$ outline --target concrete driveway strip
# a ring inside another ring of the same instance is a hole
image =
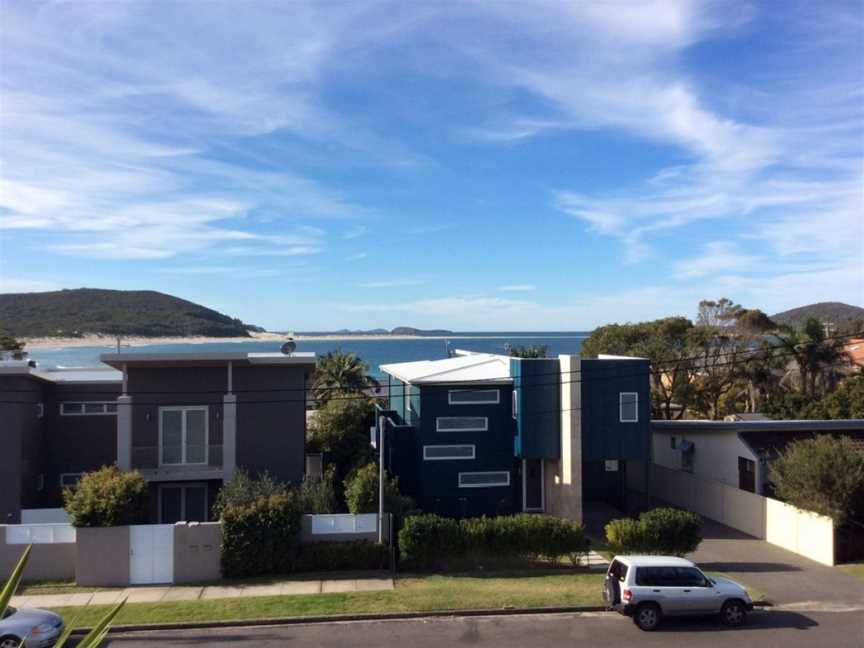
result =
[[[226,629],[152,632],[112,636],[108,645],[114,648],[137,648],[157,644],[175,646],[261,648],[300,646],[304,648],[371,648],[406,645],[416,648],[440,648],[444,646],[476,646],[494,648],[556,647],[579,648],[631,645],[664,648],[674,645],[685,645],[689,648],[741,648],[745,646],[764,648],[861,648],[864,644],[864,615],[853,613],[818,613],[808,614],[783,611],[753,612],[744,628],[726,629],[714,619],[670,620],[654,633],[640,632],[629,619],[611,613],[417,619],[401,621],[355,622]]]
[[[687,557],[699,564],[704,570],[722,572],[764,593],[770,601],[779,605],[809,603],[808,609],[819,610],[821,605],[826,610],[832,609],[864,607],[864,581],[835,568],[823,565],[715,522],[706,519],[703,528],[703,540],[698,551]]]

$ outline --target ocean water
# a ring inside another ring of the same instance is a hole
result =
[[[474,351],[505,354],[507,344],[514,346],[547,345],[550,356],[578,353],[583,340],[588,336],[589,332],[566,332],[544,333],[520,332],[488,332],[484,333],[455,333],[447,339],[416,338],[412,339],[386,339],[302,340],[297,342],[297,350],[321,354],[337,349],[354,352],[370,365],[370,374],[380,375],[379,365],[383,364],[430,359],[442,359],[447,357],[447,340],[451,349],[466,349]],[[99,354],[115,352],[115,347],[107,345],[96,347],[72,347],[56,349],[32,349],[29,357],[44,367],[85,367],[100,366]],[[246,342],[204,343],[200,344],[156,344],[123,348],[124,352],[138,353],[205,352],[233,351],[240,352],[277,352],[281,342],[250,341]]]

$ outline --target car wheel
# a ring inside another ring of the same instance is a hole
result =
[[[21,641],[16,637],[11,635],[7,635],[0,638],[0,648],[17,648],[21,645]]]
[[[642,631],[653,631],[659,625],[661,617],[660,607],[655,604],[646,603],[638,606],[633,617],[634,622]]]
[[[746,615],[746,611],[743,603],[738,600],[732,600],[725,602],[721,609],[721,620],[725,625],[733,627],[741,626],[744,623]]]

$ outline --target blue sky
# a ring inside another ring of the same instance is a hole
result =
[[[0,289],[5,292],[91,287],[162,290],[268,327],[300,330],[408,325],[466,330],[570,330],[676,314],[693,315],[699,299],[726,297],[770,313],[818,300],[864,304],[864,18],[860,2],[529,2],[349,3],[185,2],[3,2],[0,26],[0,162]]]

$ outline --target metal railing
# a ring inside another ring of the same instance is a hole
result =
[[[185,448],[181,446],[132,446],[132,468],[146,470],[150,469],[169,468],[181,469],[185,467],[203,468],[208,467],[217,468],[223,466],[223,446],[210,444],[206,446],[186,444]]]

